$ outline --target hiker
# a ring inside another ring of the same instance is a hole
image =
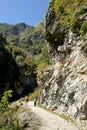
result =
[[[25,96],[25,104],[26,106],[29,100],[28,96]]]
[[[36,106],[37,100],[36,96],[34,99],[34,106]]]

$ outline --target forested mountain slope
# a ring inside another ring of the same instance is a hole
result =
[[[5,47],[7,43],[6,44],[6,40],[1,36],[3,35],[0,35],[0,99],[2,95],[5,90],[12,89],[12,91],[15,87],[14,86],[16,85],[14,85],[17,81],[19,74],[19,70],[18,72],[19,67],[17,65],[15,61],[12,57],[12,56],[9,52]]]
[[[19,43],[17,40],[15,44],[15,41],[10,42],[9,37],[12,40],[13,37],[16,36],[19,38],[19,35],[28,28],[28,32],[30,29],[30,31],[35,27],[29,27],[28,25],[21,23],[23,24],[17,24],[16,27],[12,25],[4,24],[0,24],[0,30],[3,34],[4,35],[0,34],[0,96],[1,98],[4,91],[11,89],[9,90],[13,90],[13,99],[18,99],[20,97],[30,93],[34,91],[34,87],[35,88],[37,87],[37,83],[36,78],[37,77],[36,66],[37,66],[35,62],[34,61],[33,57],[30,57],[34,55],[33,54],[32,52],[28,54],[28,50],[24,47],[26,43],[22,46],[20,47]],[[28,43],[30,44],[29,41]],[[34,45],[37,46],[39,45]]]
[[[0,77],[1,91],[1,97],[3,93],[3,92],[9,89],[12,89],[13,91],[13,98],[16,99],[20,97],[30,93],[34,91],[34,87],[35,89],[37,86],[37,76],[40,75],[41,75],[43,68],[44,68],[48,65],[49,61],[49,55],[47,51],[46,42],[44,36],[44,25],[41,21],[36,27],[34,27],[27,25],[24,23],[19,23],[15,25],[10,25],[5,23],[1,23],[0,26],[1,39],[0,43],[1,47],[0,54],[1,52],[0,58],[1,62],[0,73],[1,79]],[[3,44],[5,40],[6,44]]]
[[[34,55],[38,54],[42,52],[42,49],[45,43],[44,34],[44,23],[41,22],[35,27],[27,25],[24,23],[19,23],[15,25],[5,24],[7,23],[1,23],[0,26],[0,33],[2,33],[5,38],[6,38],[7,42],[14,45],[25,49],[29,52],[30,52],[30,54]]]

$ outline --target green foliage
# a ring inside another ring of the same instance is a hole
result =
[[[21,86],[22,88],[23,86],[23,94],[27,94],[33,90],[37,85],[36,80],[36,64],[34,62],[33,58],[27,58],[25,53],[26,53],[23,49],[16,47],[12,45],[6,45],[6,47],[3,43],[3,38],[0,44],[0,98],[1,98],[4,91],[9,89],[10,88],[15,91],[16,91],[17,88]],[[14,99],[14,97],[18,97],[19,96],[14,96],[18,94],[15,92],[13,92],[13,98],[11,99]],[[27,82],[28,78],[29,79],[33,81],[29,84]],[[3,100],[5,100],[4,98]]]
[[[16,95],[16,89],[19,88],[23,87],[23,94],[27,94],[33,91],[37,86],[37,79],[36,81],[37,76],[37,72],[38,72],[42,71],[49,63],[49,56],[45,46],[46,44],[46,42],[44,36],[44,26],[43,22],[40,22],[36,27],[32,27],[28,25],[21,23],[14,25],[7,25],[6,23],[4,28],[4,25],[0,24],[1,31],[3,31],[4,35],[6,38],[8,43],[7,45],[3,45],[3,39],[0,45],[0,70],[1,78],[0,76],[1,82],[0,80],[1,95],[2,97],[2,93],[10,88],[15,91],[14,93],[13,91],[13,97],[17,97]],[[28,81],[30,80],[31,82]],[[6,30],[5,28],[6,27]],[[37,70],[38,68],[38,71]],[[4,86],[6,87],[3,87]]]
[[[81,35],[84,36],[85,33],[86,35],[87,31],[87,21],[83,23],[80,30]]]
[[[36,86],[37,88],[36,76],[37,78],[36,69],[37,66],[33,57],[27,57],[26,53],[25,55],[26,51],[25,50],[17,47],[13,46],[10,45],[10,51],[19,68],[19,72],[20,78],[18,78],[17,83],[15,87],[17,88],[21,86],[22,88],[23,86],[23,97],[26,93],[27,94],[33,91]],[[27,81],[30,80],[32,81],[28,83]]]
[[[17,55],[15,59],[17,64],[20,66],[23,66],[23,63],[25,59],[24,58],[22,55]]]
[[[0,42],[0,100],[2,96],[2,95],[5,90],[9,90],[11,86],[11,89],[13,89],[15,85],[14,86],[14,81],[15,83],[18,77],[18,68],[17,64],[16,64],[14,59],[13,59],[11,54],[9,50],[8,52],[8,49],[4,46],[8,46],[5,44],[4,45],[4,41],[5,41],[3,37],[1,37]]]
[[[58,0],[54,0],[53,8],[55,9],[56,14],[60,19],[60,23],[63,23],[61,24],[72,26],[76,20],[79,15],[80,15],[81,11],[82,8],[80,8],[84,5],[87,5],[87,1],[85,0],[60,0],[62,1]]]
[[[38,97],[39,92],[39,88],[36,88],[33,93],[30,93],[29,96],[29,100],[32,101],[33,101],[35,97]]]
[[[41,77],[42,74],[44,69],[48,67],[48,64],[45,62],[43,61],[38,65],[37,70],[37,76],[40,77]]]
[[[24,23],[19,23],[15,25],[1,24],[0,25],[0,29],[2,30],[0,30],[4,35],[6,38],[7,42],[11,44],[12,45],[16,45],[14,46],[20,47],[24,49],[28,50],[28,52],[32,55],[37,55],[41,53],[42,52],[42,48],[46,42],[45,43],[44,33],[45,31],[44,24],[43,22],[39,22],[36,27],[34,27],[27,25]]]
[[[36,65],[33,59],[26,59],[23,64],[24,70],[24,74],[25,76],[34,75],[35,74],[36,76],[36,70],[35,72],[36,66]]]
[[[3,129],[10,130],[22,130],[22,128],[21,128],[17,119],[15,115],[16,111],[17,111],[17,107],[11,108],[8,106],[10,105],[9,100],[12,96],[12,92],[14,91],[11,90],[7,90],[9,91],[5,91],[0,102],[0,113],[1,111],[0,116],[0,128],[3,130]]]
[[[49,54],[47,45],[45,45],[42,50],[42,55],[41,59],[43,60],[49,64],[50,56],[50,54]]]
[[[14,35],[10,36],[10,35],[7,37],[7,41],[12,44],[17,45],[19,41],[19,40],[18,36]]]
[[[48,52],[47,46],[44,46],[42,50],[42,53],[37,61],[37,75],[39,78],[42,74],[42,71],[47,67],[49,66],[50,60],[50,56]]]
[[[20,48],[14,47],[12,49],[12,54],[13,58],[17,58],[15,57],[19,55],[20,57],[20,55],[24,57],[25,57],[25,53],[23,53],[23,52]]]
[[[35,27],[35,31],[34,32],[37,32],[40,31],[41,33],[44,33],[45,31],[44,29],[46,28],[44,26],[45,26],[44,23],[42,21],[37,24],[37,26]],[[41,31],[42,31],[42,32]]]
[[[0,126],[1,130],[22,130],[22,127],[21,127],[17,118],[16,113],[18,108],[15,106],[14,108],[10,108],[9,106],[9,109],[5,111],[2,113],[1,112],[0,121]]]
[[[12,96],[12,90],[7,90],[9,91],[5,91],[0,102],[0,108],[1,112],[6,111],[8,107],[9,103],[9,98],[13,97]]]

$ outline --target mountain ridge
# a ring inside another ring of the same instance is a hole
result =
[[[45,43],[46,43],[45,39],[44,30],[44,24],[45,23],[41,22],[35,27],[31,26],[24,23],[18,23],[14,25],[12,25],[5,23],[0,23],[0,33],[2,33],[5,38],[6,38],[7,42],[18,47],[25,49],[29,52],[32,54],[30,55],[35,55],[41,53],[42,51],[42,49]]]

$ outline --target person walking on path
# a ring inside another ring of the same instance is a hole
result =
[[[28,105],[26,104],[30,101],[29,100],[28,96],[25,96],[25,105]]]
[[[35,96],[34,101],[34,105],[36,108],[37,99]]]

